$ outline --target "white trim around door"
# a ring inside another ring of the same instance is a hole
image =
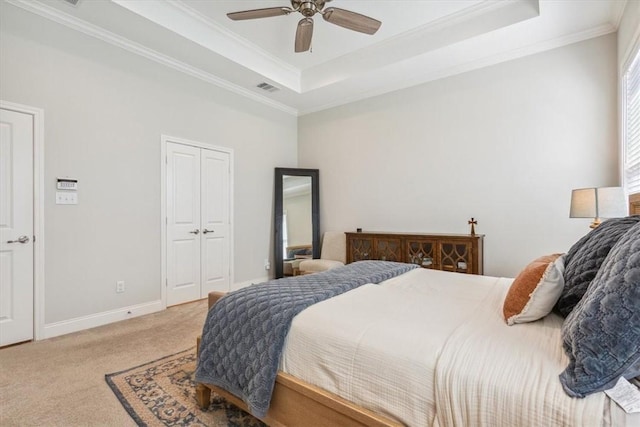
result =
[[[233,211],[234,166],[233,149],[204,143],[166,135],[161,135],[161,240],[161,299],[163,308],[167,307],[167,229],[167,148],[169,143],[174,143],[199,148],[217,151],[228,154],[229,158],[229,228],[228,232],[229,246],[229,277],[230,287],[233,287],[234,281],[234,255],[233,220],[234,216]]]
[[[33,227],[34,237],[34,263],[33,268],[34,276],[34,320],[34,340],[44,339],[45,305],[44,249],[44,150],[44,110],[29,106],[0,100],[0,108],[33,116],[33,187],[33,208],[34,222]]]

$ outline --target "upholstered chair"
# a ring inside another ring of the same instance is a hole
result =
[[[322,241],[321,252],[321,259],[316,259],[302,260],[299,265],[300,274],[307,274],[319,272],[342,266],[346,263],[346,236],[344,232],[329,231],[324,233]]]

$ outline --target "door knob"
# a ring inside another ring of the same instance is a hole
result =
[[[199,230],[197,229],[194,230],[189,232],[189,233],[193,234],[197,234],[195,235],[199,234]]]
[[[213,230],[204,229],[203,232],[203,234],[212,233],[215,231]]]
[[[16,240],[10,240],[5,243],[9,243],[7,244],[15,243],[19,243],[23,244],[29,242],[30,238],[28,236],[24,235],[22,236],[21,236]]]

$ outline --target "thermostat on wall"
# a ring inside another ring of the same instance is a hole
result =
[[[57,189],[62,190],[70,190],[77,191],[78,189],[78,181],[74,179],[62,178],[57,178]]]

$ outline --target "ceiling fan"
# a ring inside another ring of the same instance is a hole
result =
[[[299,12],[305,17],[298,23],[295,40],[295,53],[308,51],[310,47],[312,38],[314,22],[312,18],[316,13],[321,14],[324,20],[339,26],[355,31],[372,35],[380,28],[381,22],[372,18],[355,12],[333,7],[324,9],[325,4],[333,0],[291,0],[291,7],[275,7],[234,12],[226,14],[231,20],[244,20],[271,17],[284,15],[288,15],[293,12]]]

